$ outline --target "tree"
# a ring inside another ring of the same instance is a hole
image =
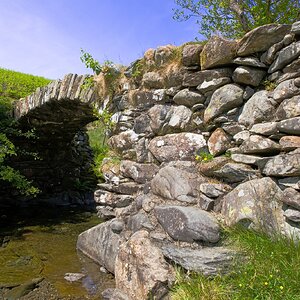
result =
[[[259,26],[270,23],[283,24],[290,24],[299,19],[300,13],[300,0],[215,0],[174,0],[177,7],[173,9],[174,13],[173,18],[178,21],[185,21],[193,17],[197,18],[196,22],[199,26],[199,33],[208,38],[214,34],[219,34],[229,38],[237,38],[242,36],[247,32]]]

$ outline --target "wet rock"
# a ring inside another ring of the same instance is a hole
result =
[[[205,81],[211,81],[212,79],[224,77],[231,77],[233,71],[229,68],[219,68],[221,69],[207,70],[191,73],[189,73],[185,74],[182,85],[188,87],[196,87],[203,83]]]
[[[275,111],[275,104],[272,99],[268,97],[268,91],[259,91],[252,96],[245,104],[242,110],[242,112],[238,119],[239,123],[243,125],[250,126],[254,125],[255,123],[259,123],[268,121],[272,121],[274,119]]]
[[[94,227],[89,229],[78,236],[77,244],[77,248],[81,251],[86,255],[106,268],[109,272],[114,273],[115,271],[115,262],[119,247],[122,241],[120,235],[114,233],[111,227],[113,220],[98,225]]]
[[[249,32],[239,41],[238,45],[239,47],[237,52],[238,56],[246,56],[253,53],[266,51],[269,48],[274,44],[280,42],[289,31],[291,27],[288,25],[283,25],[267,24],[269,25],[264,25],[257,28]]]
[[[234,251],[221,247],[212,247],[200,249],[193,250],[188,248],[181,248],[174,246],[163,246],[162,249],[163,254],[169,259],[182,267],[187,270],[196,272],[208,276],[223,274],[229,272],[233,262],[234,255],[235,255]]]
[[[153,178],[157,172],[158,172],[159,168],[157,165],[153,164],[142,164],[127,160],[122,160],[120,166],[120,171],[123,176],[128,178],[132,178],[135,182],[140,183],[145,183]]]
[[[216,78],[209,81],[206,81],[206,80],[201,84],[198,87],[197,85],[197,90],[204,94],[211,92],[213,92],[217,89],[226,84],[228,84],[231,82],[231,78],[227,77],[219,77],[221,78]]]
[[[173,278],[173,272],[170,266],[166,262],[160,249],[152,244],[149,238],[149,233],[145,231],[139,231],[131,236],[129,240],[121,245],[119,251],[116,261],[115,270],[116,287],[126,293],[130,299],[134,299],[145,300],[151,297],[158,299],[162,299],[167,295],[169,286]]]
[[[266,162],[262,162],[261,166],[259,162],[259,166],[261,170],[261,172],[267,176],[283,177],[290,176],[300,176],[300,150],[299,148],[291,152],[285,154],[281,154],[271,158],[267,159]]]
[[[268,71],[270,73],[272,73],[283,68],[299,56],[300,52],[300,41],[296,42],[295,42],[290,45],[286,47],[280,51],[279,52],[277,57],[273,63],[270,67]]]
[[[156,159],[160,162],[164,162],[178,160],[194,160],[195,152],[206,148],[206,141],[202,134],[188,133],[180,133],[176,134],[168,134],[164,136],[160,137],[156,137],[152,139],[149,145],[149,149]]]
[[[215,156],[225,153],[231,146],[231,139],[229,135],[225,133],[225,132],[222,128],[218,128],[213,132],[208,141],[208,148],[210,153]]]
[[[191,91],[188,89],[183,89],[176,94],[173,99],[174,102],[179,105],[184,105],[188,107],[192,107],[196,104],[201,104],[205,102],[205,97],[200,93],[195,91]]]
[[[243,84],[257,87],[259,85],[266,74],[267,73],[263,70],[258,69],[246,66],[243,66],[236,68],[234,72],[233,73],[233,81],[239,84]]]
[[[236,183],[255,178],[259,175],[257,171],[252,169],[250,166],[242,164],[231,163],[227,163],[218,170],[214,172],[214,175],[219,178],[229,183]]]
[[[172,206],[157,206],[154,210],[157,218],[159,222],[167,233],[176,241],[183,241],[192,243],[194,241],[202,241],[212,243],[217,243],[220,237],[219,234],[219,226],[217,220],[211,215],[209,213],[197,208],[192,207]]]
[[[178,200],[183,202],[192,203],[197,203],[197,196],[199,192],[199,185],[204,182],[205,179],[200,175],[195,172],[191,172],[170,166],[166,166],[160,170],[151,182],[151,189],[154,194],[168,199],[174,200]]]
[[[282,120],[291,118],[295,117],[300,116],[300,96],[294,96],[294,97],[287,99],[283,100],[277,109],[276,114],[276,116],[278,120]]]
[[[284,217],[281,209],[283,193],[271,178],[266,177],[261,179],[256,179],[240,184],[232,191],[226,195],[223,199],[222,213],[225,217],[225,221],[228,226],[239,224],[249,227],[258,229],[262,229],[271,235],[284,227]]]
[[[261,123],[255,124],[251,127],[250,132],[262,135],[269,136],[277,133],[278,132],[277,127],[277,123],[275,122],[267,122],[265,123]]]
[[[128,297],[122,290],[113,288],[108,288],[102,292],[102,296],[103,300],[131,300]]]
[[[188,44],[183,47],[182,56],[182,64],[185,66],[195,66],[200,65],[200,54],[203,48],[203,45],[199,44]]]
[[[209,40],[204,46],[200,56],[201,69],[203,70],[219,66],[230,64],[233,60],[236,55],[237,46],[237,42],[234,40],[228,40],[219,36],[212,36]]]
[[[253,135],[248,138],[250,139],[245,140],[240,147],[241,153],[246,154],[265,154],[269,155],[280,152],[281,148],[279,144],[265,137],[264,137],[257,135]]]
[[[296,191],[294,188],[288,187],[283,192],[283,196],[282,201],[286,204],[294,208],[299,210],[300,208],[300,192]],[[299,182],[299,177],[297,181]]]
[[[300,135],[300,117],[294,117],[296,118],[292,118],[285,120],[280,121],[277,125],[277,127],[279,131],[284,133],[291,134]]]
[[[273,95],[273,99],[279,103],[285,99],[293,97],[300,94],[300,90],[298,86],[295,85],[295,79],[291,79],[281,82],[275,89]]]
[[[220,183],[202,183],[204,184],[200,184],[200,191],[203,193],[207,196],[212,198],[216,198],[223,195],[231,190],[231,187],[228,185]]]
[[[79,273],[67,273],[64,275],[64,279],[70,282],[75,282],[80,280],[86,276],[85,274]]]
[[[288,151],[293,150],[297,148],[300,148],[300,136],[284,136],[280,139],[279,143],[284,151]]]
[[[214,92],[208,106],[205,111],[204,116],[204,121],[207,123],[216,117],[232,109],[242,105],[243,101],[243,89],[237,85],[233,84],[227,84]]]

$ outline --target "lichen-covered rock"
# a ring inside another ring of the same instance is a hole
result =
[[[156,72],[148,72],[143,75],[143,77],[142,82],[144,87],[152,89],[159,89],[163,88],[163,78]]]
[[[206,123],[209,122],[216,117],[232,109],[242,105],[243,101],[243,89],[237,85],[233,84],[227,84],[214,92],[211,99],[209,104],[205,111],[204,116],[204,120]]]
[[[239,41],[238,46],[239,47],[237,52],[238,56],[246,56],[257,52],[261,52],[265,51],[274,44],[280,42],[289,31],[291,27],[290,25],[285,25],[267,24],[269,25],[264,25],[257,28],[249,32]]]
[[[167,233],[176,241],[183,241],[192,243],[194,241],[203,241],[212,243],[216,243],[220,239],[219,230],[219,226],[217,220],[210,214],[198,208],[193,207],[173,206],[158,206],[154,209],[155,215],[159,222]]]
[[[259,135],[251,135],[248,139],[244,141],[240,147],[241,152],[244,154],[265,154],[269,155],[280,152],[281,148],[279,144],[265,137],[263,137]]]
[[[160,249],[155,246],[150,240],[148,231],[141,230],[132,235],[129,240],[121,245],[116,259],[115,270],[116,287],[124,292],[133,300],[146,300],[152,297],[159,299],[164,299],[167,295],[169,287],[174,277],[173,271],[170,265],[166,262]]]
[[[286,47],[280,51],[279,52],[277,57],[273,63],[270,67],[268,71],[270,73],[272,73],[278,70],[282,69],[291,62],[299,56],[300,52],[300,41],[296,42],[295,42],[290,45]]]
[[[145,183],[148,181],[152,180],[156,173],[158,172],[159,168],[157,165],[153,164],[142,164],[134,162],[135,161],[122,160],[120,166],[120,170],[121,174],[125,177],[132,178],[135,182],[140,183]]]
[[[281,154],[271,158],[267,159],[266,160],[265,162],[261,161],[261,165],[259,164],[262,174],[266,175],[267,176],[284,177],[289,176],[300,176],[300,150],[299,148],[291,152],[285,154]]]
[[[217,89],[226,84],[228,84],[232,81],[231,78],[227,77],[219,77],[221,78],[216,78],[209,81],[206,81],[206,80],[198,86],[197,85],[197,90],[198,90],[202,93],[207,94],[205,93],[213,92]]]
[[[300,210],[300,192],[297,191],[293,188],[289,187],[290,188],[286,188],[283,192],[283,197],[282,201],[286,204],[290,206],[299,210]],[[299,179],[298,180],[299,182]]]
[[[277,127],[279,131],[284,133],[291,134],[300,135],[300,117],[294,117],[296,118],[292,118],[280,121],[279,123],[278,121]]]
[[[300,97],[299,95],[288,99],[283,100],[277,109],[276,114],[276,116],[278,120],[282,120],[291,118],[295,117],[300,116]]]
[[[174,102],[179,105],[184,105],[188,107],[191,107],[195,105],[195,104],[204,103],[205,101],[205,97],[200,93],[195,91],[191,91],[188,89],[183,89],[176,94],[173,99]]]
[[[266,65],[264,63],[260,62],[258,58],[254,57],[238,57],[234,59],[233,62],[235,64],[243,66],[247,66],[261,68],[266,68]]]
[[[293,150],[297,148],[300,148],[300,136],[283,136],[279,141],[279,143],[284,151],[288,151]]]
[[[204,177],[203,177],[195,172],[197,171],[191,172],[174,167],[170,166],[166,166],[159,171],[156,175],[151,182],[151,191],[155,194],[164,198],[172,200],[176,200],[189,203],[197,203],[197,197],[199,193],[199,185],[205,181]]]
[[[185,66],[199,66],[200,64],[200,54],[203,48],[203,45],[199,44],[188,44],[183,47],[182,56],[182,64]]]
[[[215,156],[225,153],[231,146],[231,140],[229,135],[225,133],[225,132],[222,128],[218,128],[213,132],[208,141],[208,148],[210,153]]]
[[[259,91],[252,96],[245,104],[242,110],[242,112],[238,119],[239,123],[247,126],[251,126],[256,123],[259,123],[273,120],[275,115],[275,107],[276,103],[270,98],[268,96],[268,91]]]
[[[295,79],[290,79],[280,83],[275,89],[273,95],[274,100],[280,103],[282,101],[285,99],[290,98],[292,97],[300,94],[300,89],[295,83]]]
[[[173,45],[164,45],[166,46],[161,46],[156,49],[154,55],[154,60],[156,65],[159,66],[166,64],[174,54],[174,49],[177,48]]]
[[[271,134],[275,134],[278,132],[277,127],[277,123],[275,122],[265,122],[267,123],[262,123],[254,124],[249,131],[252,133],[268,136],[273,135]]]
[[[235,254],[233,250],[228,249],[221,247],[208,247],[196,250],[187,248],[180,248],[175,246],[169,245],[171,246],[163,246],[162,249],[164,256],[182,267],[187,270],[197,272],[202,274],[208,276],[223,274],[229,272],[232,265]]]
[[[282,201],[283,193],[273,180],[268,177],[260,179],[255,179],[238,185],[234,190],[230,192],[223,198],[222,213],[224,216],[226,224],[230,226],[237,224],[240,224],[251,228],[262,229],[271,234],[282,231],[285,227],[283,213],[281,209],[282,207]]]
[[[106,268],[109,272],[114,273],[115,271],[115,264],[116,258],[122,239],[120,236],[112,231],[111,226],[113,220],[103,223],[89,229],[78,236],[77,244],[77,248],[81,251],[86,255]]]
[[[225,181],[226,182],[231,183],[235,183],[240,182],[258,177],[258,172],[247,165],[234,163],[227,163],[218,170],[214,171],[214,176]]]
[[[206,195],[207,196],[212,198],[216,198],[223,195],[231,190],[231,187],[228,185],[220,183],[204,183],[200,184],[200,191]]]
[[[206,141],[202,134],[188,133],[180,133],[176,134],[168,134],[164,136],[160,137],[156,137],[153,139],[151,141],[148,148],[154,156],[159,162],[164,162],[178,160],[194,160],[195,155],[196,151],[200,151],[206,148]]]
[[[167,99],[167,97],[165,89],[158,89],[156,90],[151,91],[141,90],[136,90],[130,91],[129,96],[129,103],[134,107],[140,109],[145,109],[149,108],[155,104],[157,104],[164,103]]]
[[[212,36],[209,40],[205,45],[200,55],[201,69],[205,70],[210,68],[224,65],[232,63],[233,60],[236,55],[237,46],[237,42],[234,40],[228,40],[218,36]]]
[[[131,149],[134,143],[138,141],[138,135],[132,130],[127,130],[129,131],[121,132],[120,134],[112,136],[108,141],[108,145],[112,148],[116,150],[117,152],[121,152],[125,150]]]
[[[205,81],[210,81],[213,79],[224,77],[231,77],[233,71],[229,68],[216,68],[218,69],[209,70],[205,70],[197,72],[185,74],[182,85],[188,87],[196,87],[203,83]]]
[[[243,84],[257,87],[259,85],[266,74],[265,70],[258,69],[251,67],[245,66],[241,66],[237,68],[236,68],[234,72],[233,73],[233,81],[239,84]]]

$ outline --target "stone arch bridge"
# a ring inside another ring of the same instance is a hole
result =
[[[96,183],[92,168],[93,154],[89,146],[85,126],[96,119],[94,112],[93,105],[97,100],[96,88],[85,85],[85,80],[89,75],[68,74],[61,80],[54,81],[46,86],[39,88],[32,94],[16,102],[13,113],[23,130],[34,130],[37,138],[31,139],[21,138],[15,142],[22,149],[38,153],[38,159],[26,155],[14,159],[12,164],[37,185],[42,192],[40,198],[55,204],[84,204],[92,200],[92,196],[85,192]]]

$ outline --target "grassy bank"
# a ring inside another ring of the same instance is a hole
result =
[[[240,229],[235,229],[227,233],[226,241],[230,246],[242,251],[247,259],[244,261],[238,258],[233,268],[233,272],[225,276],[219,276],[212,278],[207,278],[198,274],[186,274],[182,271],[177,271],[177,281],[173,288],[172,295],[172,300],[251,300],[255,299],[264,300],[300,300],[300,270],[299,266],[300,262],[300,245],[284,237],[277,237],[272,239],[267,236],[262,234]]]

